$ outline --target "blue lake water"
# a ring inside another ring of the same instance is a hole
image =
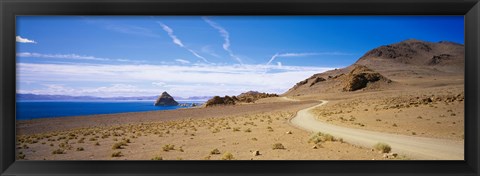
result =
[[[186,108],[188,107],[174,106],[153,106],[154,101],[21,101],[16,103],[16,120],[27,120],[41,118],[61,117],[70,116],[95,115],[96,114],[108,114],[132,112],[159,111],[160,110],[172,110],[182,108]],[[202,103],[205,101],[177,101],[181,104],[185,103],[189,104],[194,103]]]

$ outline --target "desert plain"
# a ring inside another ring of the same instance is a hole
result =
[[[289,90],[278,97],[263,98],[247,103],[243,102],[232,105],[221,105],[174,110],[71,117],[17,121],[17,158],[25,160],[414,160],[418,159],[463,160],[464,130],[464,65],[463,45],[447,42],[434,43],[415,40],[407,40],[400,43],[379,47],[368,52],[355,63],[348,67],[317,74],[298,83]],[[315,120],[307,124],[303,120]]]

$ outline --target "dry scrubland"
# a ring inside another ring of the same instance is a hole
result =
[[[217,160],[221,159],[250,160],[329,160],[409,159],[405,156],[396,156],[389,144],[379,143],[368,148],[354,146],[326,133],[312,134],[292,126],[288,120],[299,110],[317,105],[321,99],[330,102],[311,110],[318,120],[340,126],[412,136],[446,139],[463,144],[464,134],[464,46],[450,42],[442,42],[434,43],[415,40],[407,40],[399,43],[380,47],[367,52],[352,66],[316,74],[298,83],[280,97],[272,97],[260,99],[254,103],[240,102],[236,105],[184,109],[180,110],[102,115],[21,121],[17,122],[17,155],[18,159],[37,160],[78,160],[151,160]]]
[[[422,87],[412,88],[403,88],[399,90],[395,90],[375,92],[364,92],[336,99],[331,101],[326,105],[313,110],[319,120],[333,124],[347,127],[371,130],[399,134],[437,138],[456,140],[460,141],[464,139],[464,86],[452,84],[442,85],[437,84],[435,85],[427,85]]]
[[[382,154],[369,148],[365,148],[353,146],[326,134],[314,134],[295,128],[288,124],[288,120],[295,114],[296,109],[288,108],[286,110],[274,112],[210,118],[194,119],[193,118],[135,124],[126,124],[117,126],[84,128],[18,136],[17,155],[18,159],[35,160],[159,160],[289,160],[319,160],[358,159],[363,160],[384,159]]]

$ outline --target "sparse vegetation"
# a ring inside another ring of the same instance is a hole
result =
[[[119,157],[123,156],[122,152],[118,151],[119,152],[113,152],[111,155],[111,157]]]
[[[222,155],[222,160],[233,160],[234,158],[233,154],[232,154],[229,152],[225,152],[223,156]]]
[[[52,154],[65,154],[65,151],[62,149],[57,149],[53,151],[52,150]]]
[[[213,149],[210,153],[210,154],[217,155],[217,154],[221,154],[219,150],[217,149]]]
[[[171,150],[175,150],[175,145],[168,144],[166,145],[165,145],[162,147],[163,151],[167,151],[167,152]]]
[[[25,159],[26,155],[22,153],[19,153],[18,156],[19,159]]]
[[[308,142],[316,144],[327,141],[336,141],[336,139],[331,135],[326,133],[318,132],[311,136],[311,137]]]
[[[115,143],[112,147],[112,149],[115,149],[113,150],[118,149],[123,149],[123,146],[127,146],[127,143],[123,141],[121,142]]]
[[[285,149],[284,145],[280,143],[276,143],[272,145],[272,149],[274,150],[281,149]]]
[[[154,157],[150,160],[163,160],[163,157],[159,156],[155,156],[157,157]]]
[[[384,143],[378,143],[374,145],[374,149],[382,153],[388,153],[391,151],[391,147],[388,144]]]
[[[268,126],[267,129],[269,132],[273,132],[274,131],[272,127]]]

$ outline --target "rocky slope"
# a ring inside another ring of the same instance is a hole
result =
[[[373,68],[389,66],[384,63],[396,64],[400,64],[420,66],[426,66],[433,67],[431,66],[441,67],[446,66],[451,67],[455,67],[459,70],[452,69],[448,71],[464,71],[462,70],[464,63],[464,45],[451,42],[443,41],[435,43],[411,39],[394,44],[382,46],[369,51],[355,63],[358,64],[369,66]]]
[[[328,71],[316,74],[304,80],[299,82],[285,93],[282,95],[289,96],[297,96],[310,94],[329,93],[376,89],[388,89],[394,87],[393,85],[405,85],[402,80],[409,79],[420,79],[464,74],[464,45],[443,41],[435,43],[411,39],[397,43],[378,47],[367,52],[353,64],[347,67]]]

